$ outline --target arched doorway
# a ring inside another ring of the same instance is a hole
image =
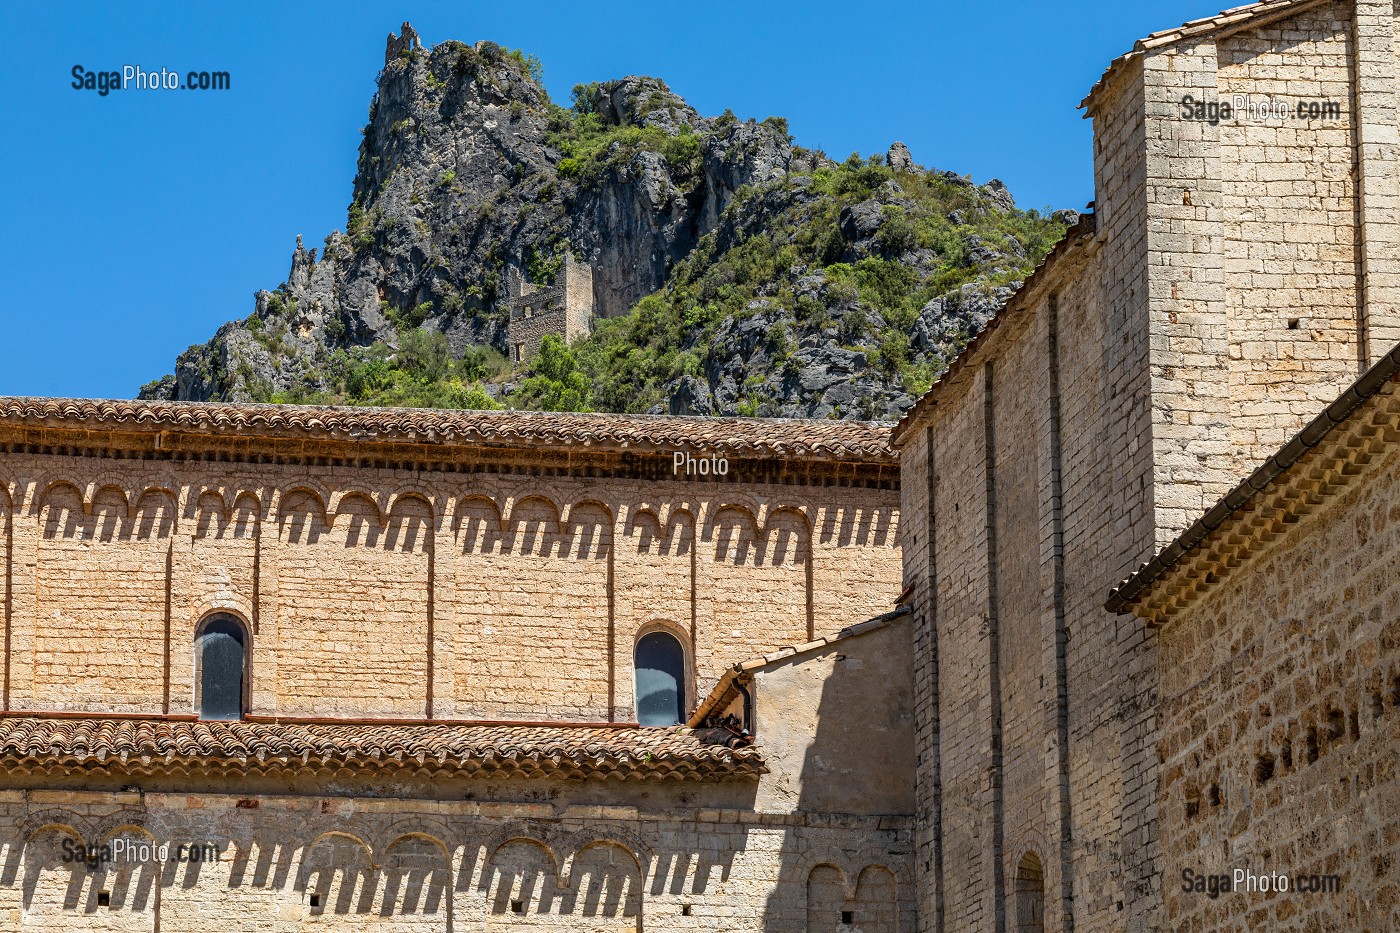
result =
[[[1043,865],[1034,853],[1028,852],[1023,855],[1017,869],[1015,883],[1015,921],[1017,933],[1044,933],[1044,904],[1045,898]]]

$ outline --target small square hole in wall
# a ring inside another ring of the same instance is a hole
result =
[[[520,914],[524,914],[524,906],[523,901],[517,900],[512,900],[510,904],[511,910],[513,913]]]
[[[681,914],[684,916],[692,916],[692,907],[690,904],[682,905]]]
[[[1288,320],[1287,327],[1290,330],[1298,330],[1300,327],[1300,318],[1292,318]]]
[[[99,907],[109,907],[111,897],[109,891],[100,891],[97,896],[97,903]]]
[[[319,893],[311,893],[309,896],[309,903],[311,908],[318,909],[322,906],[322,895]]]
[[[841,919],[840,922],[844,925],[852,925],[854,922],[854,916],[853,911],[841,911],[840,915]]]

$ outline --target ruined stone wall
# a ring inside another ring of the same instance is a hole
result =
[[[251,713],[262,715],[477,719],[632,720],[632,646],[645,627],[665,626],[684,643],[692,670],[689,703],[734,662],[833,632],[889,609],[898,590],[897,490],[836,480],[740,479],[742,463],[725,479],[672,477],[669,456],[643,471],[615,459],[571,472],[551,461],[428,469],[423,465],[298,458],[285,462],[145,459],[93,453],[6,453],[0,463],[7,548],[1,570],[13,592],[6,602],[5,692],[10,710],[190,713],[194,702],[193,641],[197,626],[215,610],[234,614],[252,633]]]
[[[126,931],[220,929],[274,933],[312,928],[390,931],[547,930],[592,933],[647,930],[810,931],[885,933],[913,929],[910,826],[902,819],[763,814],[730,805],[697,806],[704,789],[614,789],[612,805],[570,803],[568,787],[536,782],[538,795],[557,802],[419,801],[217,793],[104,793],[58,790],[0,792],[0,922],[6,930]],[[92,867],[63,861],[64,845],[109,844],[119,838],[134,842],[215,845],[218,860]]]
[[[1395,849],[1400,833],[1400,781],[1395,752],[1400,746],[1400,628],[1394,608],[1400,600],[1400,454],[1393,452],[1367,466],[1347,494],[1325,503],[1261,552],[1253,554],[1164,625],[1161,630],[1162,774],[1160,800],[1166,904],[1173,928],[1227,931],[1292,928],[1303,929],[1391,930],[1400,927]],[[1280,873],[1294,881],[1288,893],[1230,892],[1217,897],[1182,890],[1186,869],[1196,874],[1232,876],[1236,868],[1258,875]],[[1340,891],[1303,894],[1295,879],[1316,875],[1340,875]]]
[[[569,312],[559,302],[551,306],[542,306],[532,310],[530,316],[513,312],[508,325],[508,335],[512,361],[517,364],[527,363],[537,353],[545,335],[552,334],[563,337],[568,329]]]
[[[512,360],[519,365],[525,363],[537,353],[545,335],[554,334],[569,344],[592,331],[594,308],[592,267],[575,261],[571,252],[566,252],[565,260],[558,274],[558,283],[548,286],[538,286],[524,282],[518,270],[512,269],[509,275],[510,313],[508,336]]]

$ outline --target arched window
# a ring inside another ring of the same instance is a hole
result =
[[[638,722],[643,726],[674,726],[685,720],[685,654],[681,643],[672,635],[663,631],[652,631],[638,640],[635,650],[636,709]]]
[[[1045,902],[1044,875],[1042,864],[1034,853],[1026,852],[1020,862],[1016,871],[1015,890],[1016,929],[1020,933],[1044,933],[1044,906]]]
[[[218,615],[211,618],[201,627],[195,644],[197,697],[200,720],[240,720],[246,711],[245,693],[248,639],[243,624],[232,616]]]

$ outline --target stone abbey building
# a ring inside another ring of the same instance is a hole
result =
[[[919,748],[916,870],[920,931],[1389,930],[1400,928],[1400,880],[1393,856],[1400,837],[1400,642],[1395,635],[1396,509],[1390,491],[1400,424],[1391,401],[1392,351],[1400,340],[1400,190],[1397,10],[1390,0],[1269,0],[1148,37],[1112,64],[1082,105],[1094,123],[1095,206],[893,432],[902,467],[902,554],[913,595]],[[1288,892],[1217,890],[1237,870],[1301,881]],[[1340,891],[1302,893],[1298,887],[1337,874]]]
[[[0,747],[0,930],[657,930],[975,933],[1400,930],[1400,169],[1400,37],[1394,0],[1268,0],[1148,37],[1112,65],[1084,102],[1095,131],[1096,204],[900,424],[513,414],[0,399],[0,527],[5,643]]]

